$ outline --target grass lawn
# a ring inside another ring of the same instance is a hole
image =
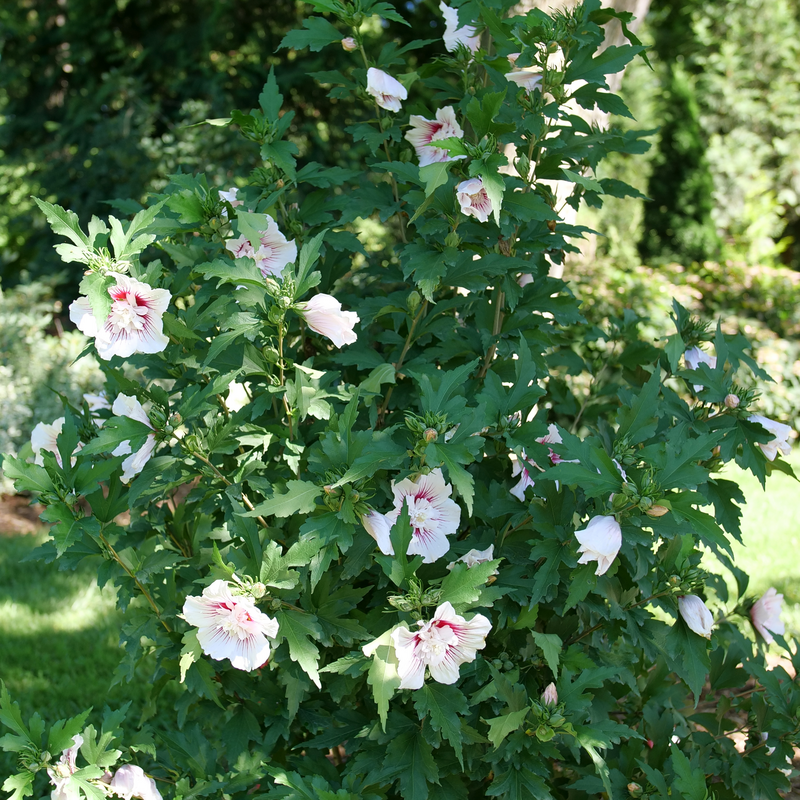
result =
[[[114,591],[108,588],[102,592],[96,588],[94,570],[59,571],[58,565],[23,561],[46,536],[0,536],[0,678],[18,703],[26,723],[33,711],[39,711],[48,725],[93,706],[92,721],[99,721],[105,704],[115,709],[129,700],[134,701],[128,719],[135,724],[144,701],[144,687],[134,684],[110,685],[120,659],[118,643],[121,616],[115,607]],[[11,755],[0,752],[0,777],[14,771]]]

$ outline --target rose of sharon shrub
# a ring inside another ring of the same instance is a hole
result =
[[[644,50],[638,40],[603,50],[603,24],[631,19],[591,0],[571,12],[511,17],[511,0],[441,5],[440,40],[385,41],[403,23],[399,4],[315,0],[302,27],[284,40],[297,70],[307,48],[344,47],[352,67],[316,74],[345,117],[354,144],[346,163],[310,161],[272,72],[253,109],[230,117],[263,160],[251,174],[231,177],[237,192],[182,173],[130,221],[92,219],[85,231],[71,212],[39,202],[53,228],[68,239],[58,250],[83,277],[74,316],[103,360],[106,401],[64,406],[63,421],[38,446],[39,463],[6,457],[4,471],[43,502],[52,540],[41,551],[67,568],[90,558],[101,581],[114,583],[122,614],[119,678],[149,682],[159,724],[135,731],[140,716],[118,711],[26,723],[5,690],[0,691],[0,721],[10,728],[0,744],[17,755],[18,771],[3,784],[15,799],[55,791],[76,798],[132,797],[378,800],[648,798],[775,798],[789,783],[781,771],[798,740],[799,686],[783,665],[767,670],[764,648],[769,645],[800,669],[800,657],[785,639],[773,595],[755,603],[729,546],[739,531],[740,491],[720,467],[732,460],[764,481],[784,463],[793,433],[762,421],[758,400],[740,379],[747,369],[765,379],[743,336],[715,330],[674,304],[675,332],[663,343],[641,338],[636,311],[589,328],[566,283],[550,275],[584,230],[564,222],[553,186],[575,207],[634,191],[598,171],[604,156],[643,152],[642,134],[588,126],[575,108],[629,113],[606,80]],[[713,343],[715,363],[681,358]],[[706,566],[706,554],[734,576],[736,588]],[[421,47],[438,47],[438,57],[417,62]]]

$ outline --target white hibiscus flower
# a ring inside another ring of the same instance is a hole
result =
[[[267,637],[273,639],[277,636],[279,627],[277,622],[259,610],[251,596],[234,596],[227,582],[223,580],[217,580],[204,590],[201,597],[191,596],[186,598],[183,608],[183,617],[189,624],[198,627],[197,638],[202,650],[214,660],[228,659],[234,668],[249,671],[260,667],[267,662],[270,654],[270,645]]]
[[[474,660],[478,650],[485,648],[485,638],[491,629],[491,623],[484,615],[477,614],[469,621],[455,612],[451,603],[445,602],[437,608],[433,619],[427,622],[419,621],[417,631],[401,627],[394,630],[391,635],[398,660],[398,673],[401,679],[399,689],[419,689],[423,686],[426,667],[430,670],[431,677],[437,682],[450,685],[458,680],[460,665]]]
[[[131,277],[116,273],[109,273],[116,281],[116,285],[108,290],[113,302],[108,316],[100,323],[95,319],[88,298],[81,296],[69,306],[70,319],[86,336],[94,337],[98,355],[105,360],[109,360],[114,356],[127,357],[137,353],[155,353],[163,351],[170,341],[163,333],[162,317],[168,306],[171,298],[170,292],[164,289],[156,289]]]
[[[452,487],[444,482],[441,469],[437,468],[427,475],[422,475],[413,481],[407,478],[392,487],[394,495],[395,508],[385,516],[390,525],[394,525],[400,514],[405,500],[408,505],[412,535],[408,550],[408,555],[422,555],[424,563],[432,563],[447,553],[450,548],[449,535],[456,533],[460,519],[460,507],[451,499]]]
[[[433,146],[433,142],[452,137],[463,138],[464,134],[456,119],[453,107],[447,106],[437,110],[434,121],[418,115],[411,115],[410,120],[411,129],[403,137],[413,145],[419,159],[419,166],[423,167],[433,163],[446,162],[466,158],[466,156],[451,156],[447,150]]]
[[[367,93],[373,97],[378,106],[385,109],[396,113],[400,111],[402,106],[401,101],[407,99],[407,90],[401,83],[384,71],[374,68],[369,68],[367,75]]]
[[[328,338],[338,347],[354,343],[358,340],[353,328],[361,320],[355,312],[343,311],[341,303],[330,295],[321,293],[316,295],[306,302],[298,304],[297,309],[312,330]]]
[[[476,28],[471,25],[458,26],[458,10],[450,7],[442,0],[439,6],[445,22],[445,32],[443,36],[445,47],[448,52],[455,52],[459,45],[463,45],[472,53],[476,52],[480,45],[480,37],[476,35]]]

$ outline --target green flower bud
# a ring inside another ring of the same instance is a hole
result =
[[[416,291],[412,291],[408,296],[406,301],[408,309],[411,313],[415,313],[419,307],[421,302],[421,295]]]
[[[454,229],[446,236],[445,241],[446,246],[456,248],[460,245],[461,241],[460,237]]]

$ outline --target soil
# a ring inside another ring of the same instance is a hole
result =
[[[31,506],[31,498],[15,495],[0,495],[0,536],[25,535],[34,534],[42,531],[46,524],[39,519],[39,515],[44,509],[43,505],[36,503]]]

